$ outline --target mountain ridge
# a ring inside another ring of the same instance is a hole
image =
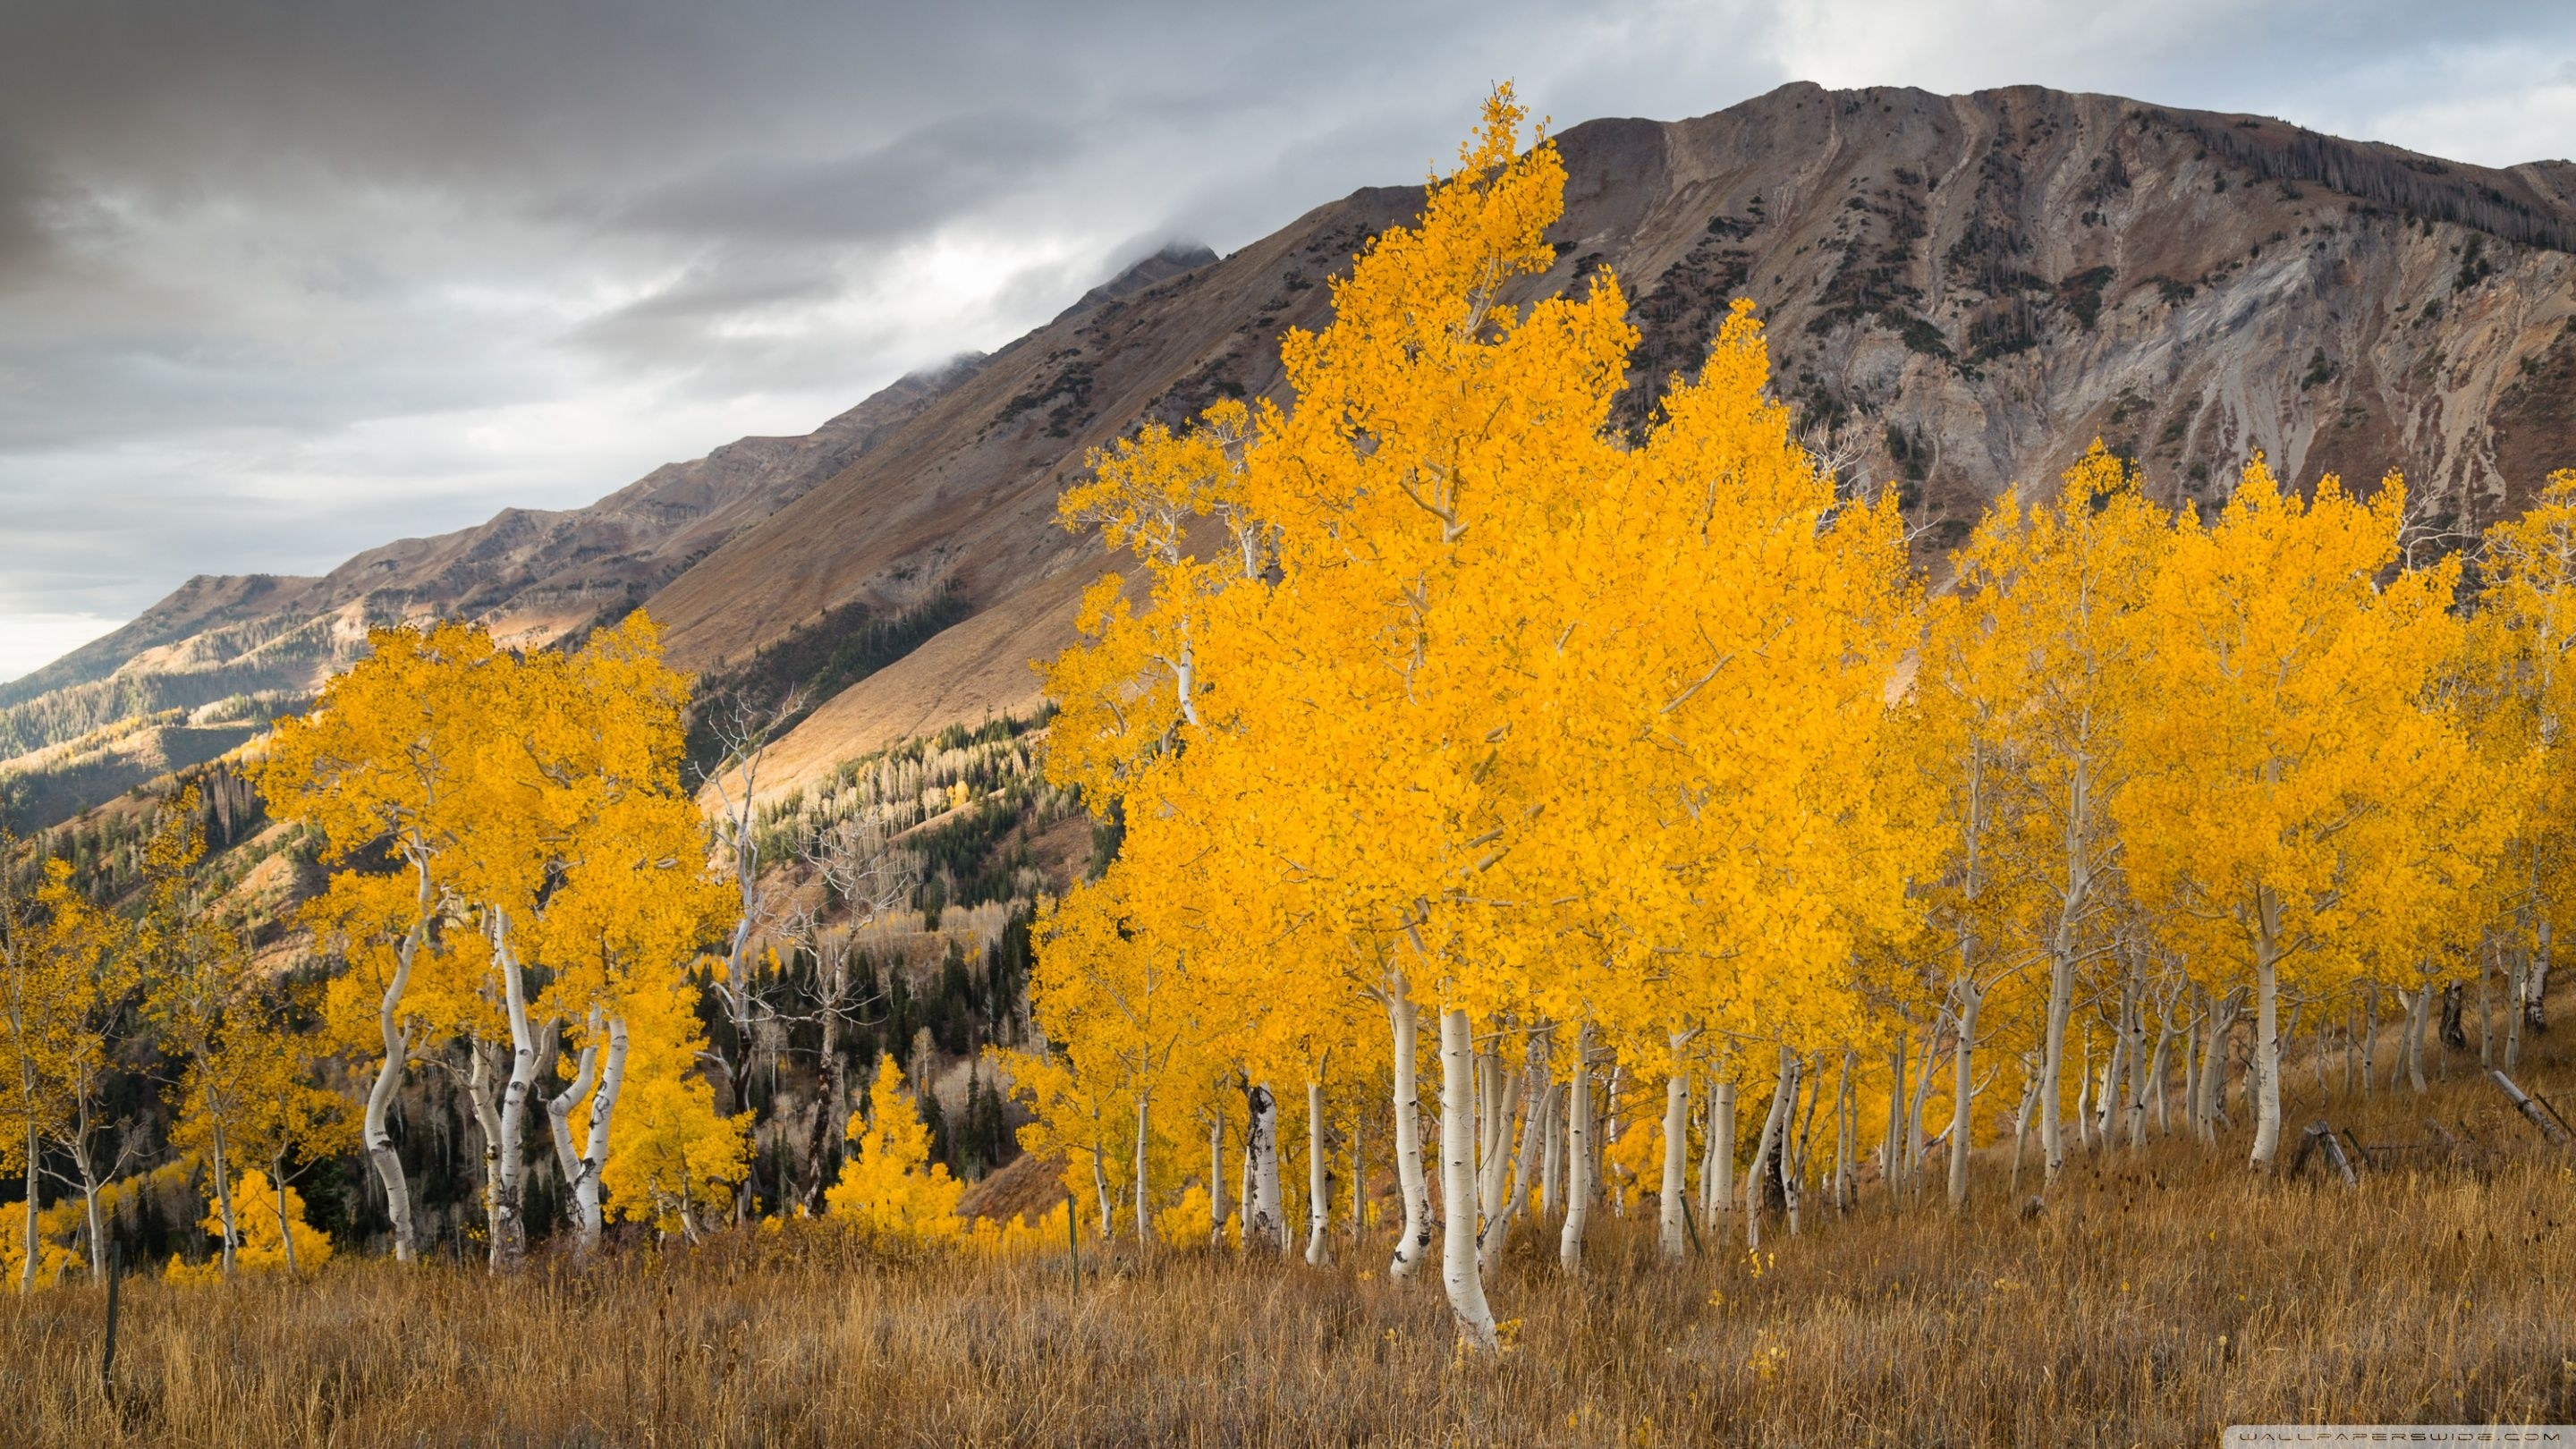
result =
[[[1557,136],[1569,177],[1554,266],[1516,288],[1522,298],[1614,274],[1640,337],[1620,425],[1644,426],[1666,378],[1693,369],[1731,299],[1752,296],[1770,329],[1776,391],[1856,485],[1894,488],[1933,565],[2005,488],[2052,488],[2057,471],[2096,436],[2139,462],[2167,504],[2212,505],[2254,449],[2303,486],[2329,470],[2366,489],[2391,468],[2406,474],[2428,526],[2467,534],[2519,509],[2551,467],[2576,463],[2576,164],[2548,160],[2490,169],[2303,130],[2282,121],[2022,86],[1955,96],[1891,87],[1834,91],[1800,81],[1700,118],[1590,120]],[[1399,185],[1357,189],[1224,256],[1175,243],[1139,260],[1040,327],[897,406],[847,457],[806,456],[814,475],[702,527],[621,514],[631,567],[546,572],[542,515],[497,517],[478,531],[370,550],[323,579],[402,578],[360,592],[380,605],[469,607],[532,643],[565,636],[634,595],[663,624],[672,661],[721,682],[767,645],[848,609],[896,614],[953,592],[967,615],[914,652],[821,702],[780,745],[782,791],[906,734],[1037,707],[1029,661],[1070,643],[1073,600],[1101,566],[1092,545],[1055,527],[1053,499],[1087,454],[1150,418],[1177,424],[1220,397],[1280,396],[1277,334],[1328,321],[1330,278],[1379,230],[1411,220],[1422,192]],[[311,580],[195,579],[122,631],[37,673],[59,681],[116,656],[223,654],[226,628],[299,668],[344,646],[350,623],[316,609],[282,629]],[[0,718],[101,682],[93,678],[0,697]]]

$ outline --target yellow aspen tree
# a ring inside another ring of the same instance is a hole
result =
[[[237,1273],[285,1272],[291,1275],[316,1270],[331,1258],[334,1246],[327,1234],[305,1222],[306,1206],[299,1192],[283,1182],[274,1182],[257,1167],[244,1168],[233,1188],[242,1210],[236,1217],[211,1204],[201,1229],[224,1243],[219,1258],[193,1267],[174,1254],[164,1270],[164,1281],[180,1284],[204,1284],[223,1280]]]
[[[2453,705],[2437,693],[2462,626],[2446,611],[2458,579],[2456,559],[2380,581],[2397,560],[2404,487],[2393,475],[2366,504],[2326,476],[2308,503],[2282,489],[2258,455],[2213,525],[2184,519],[2151,594],[2157,646],[2149,674],[2160,708],[2135,712],[2137,763],[2121,810],[2132,885],[2145,902],[2197,927],[2194,958],[2231,971],[2223,985],[2250,984],[2256,1017],[2252,1167],[2268,1172],[2280,1145],[2280,1008],[2283,974],[2312,952],[2345,948],[2422,920],[2421,904],[2478,877],[2500,847],[2510,813],[2483,807],[2494,799]]]
[[[24,879],[19,865],[23,847],[15,834],[0,826],[0,1032],[9,1076],[0,1116],[0,1171],[20,1172],[24,1184],[17,1261],[18,1291],[32,1292],[38,1277],[41,1143],[44,1132],[56,1118],[48,1085],[53,1040],[49,1012],[54,1003],[45,971],[51,959],[46,910]],[[46,860],[43,867],[67,883],[69,863]]]
[[[2016,972],[2024,942],[2040,947],[2049,970],[2036,1111],[2049,1180],[2062,1169],[2061,1104],[2065,1041],[2079,970],[2109,948],[2108,916],[2121,852],[2113,824],[2131,765],[2126,745],[2134,716],[2154,703],[2139,692],[2148,650],[2148,600],[2169,535],[2169,520],[2144,496],[2134,472],[2097,442],[2063,477],[2054,503],[2026,507],[2015,494],[1998,501],[1959,558],[1953,587],[1929,607],[1926,646],[1915,686],[1927,733],[1925,760],[1939,773],[1951,868],[1941,904],[1958,953],[1947,993],[1959,1038],[1954,1063],[1948,1197],[1954,1209],[1965,1204],[1972,1123],[1969,1089],[1984,995]]]
[[[723,936],[735,899],[706,869],[707,834],[693,804],[677,790],[675,733],[669,754],[590,815],[541,921],[533,924],[533,955],[556,972],[543,997],[544,1011],[571,1024],[566,1037],[582,1061],[574,1085],[550,1105],[573,1205],[578,1252],[594,1252],[605,1223],[605,1189],[620,1180],[619,1215],[652,1214],[655,1192],[678,1227],[718,1185],[737,1186],[749,1158],[742,1145],[749,1117],[717,1113],[711,1089],[693,1074],[706,1045],[699,1019],[685,1004],[686,984],[703,948]],[[629,1132],[616,1126],[630,1078],[642,1086],[650,1105]],[[631,1143],[635,1157],[618,1162]]]
[[[2576,469],[2555,471],[2525,515],[2489,528],[2477,563],[2481,589],[2472,628],[2477,726],[2482,745],[2527,782],[2528,812],[2509,845],[2506,871],[2513,883],[2515,921],[2504,1066],[2516,1066],[2523,1032],[2546,1029],[2544,1003],[2560,929],[2576,893],[2569,888],[2576,857],[2568,842],[2576,832],[2576,772],[2567,768],[2571,723],[2576,723],[2576,672],[2566,657],[2576,645]]]
[[[182,1064],[182,1103],[174,1141],[205,1153],[211,1174],[215,1220],[220,1224],[219,1272],[228,1279],[233,1272],[238,1235],[234,1183],[241,1166],[237,1138],[249,1112],[248,1052],[227,1049],[228,1026],[255,983],[240,938],[201,900],[194,872],[204,852],[204,839],[198,799],[192,789],[160,810],[145,855],[145,903],[142,947],[151,980],[149,1007],[163,1051]]]
[[[255,999],[238,1002],[227,1020],[219,1049],[220,1069],[234,1078],[240,1103],[230,1135],[243,1163],[266,1163],[266,1173],[247,1167],[235,1201],[265,1203],[251,1208],[246,1239],[255,1255],[262,1240],[264,1214],[295,1228],[275,1239],[285,1269],[292,1274],[317,1268],[325,1258],[307,1255],[301,1201],[291,1187],[291,1162],[311,1162],[343,1147],[350,1136],[346,1099],[314,1083],[319,1038],[300,1030],[296,1018],[311,1016],[310,1005],[274,981]],[[327,1258],[329,1239],[321,1237],[323,1255]]]
[[[943,1245],[959,1240],[965,1225],[955,1211],[964,1186],[951,1178],[945,1165],[930,1161],[928,1128],[911,1096],[904,1089],[902,1074],[892,1053],[882,1054],[869,1094],[867,1116],[852,1121],[851,1138],[858,1147],[846,1160],[839,1180],[825,1193],[830,1214],[873,1236],[913,1244]]]
[[[403,1002],[419,953],[433,942],[461,860],[458,847],[475,805],[467,776],[488,742],[489,719],[472,676],[494,666],[498,651],[484,631],[459,623],[424,629],[397,628],[372,631],[369,657],[328,683],[310,712],[279,722],[257,782],[274,816],[307,822],[323,840],[326,859],[341,864],[327,891],[307,908],[320,937],[339,940],[371,990],[380,1056],[361,1125],[364,1148],[386,1192],[396,1259],[408,1263],[415,1254],[410,1194],[390,1126],[390,1108],[417,1044],[410,1035]],[[376,877],[355,866],[356,857],[382,843],[399,864],[399,877]],[[350,1027],[367,1004],[350,991],[334,991],[333,1001]]]
[[[105,1124],[104,1100],[137,978],[134,931],[123,921],[98,909],[72,885],[70,865],[56,858],[33,863],[34,890],[22,875],[16,838],[0,833],[0,1061],[10,1070],[7,1094],[0,1100],[1,1160],[23,1172],[22,1241],[36,1244],[46,1142],[68,1149],[78,1183],[93,1278],[105,1271],[99,1191],[123,1164],[101,1160],[98,1133]],[[21,1292],[37,1285],[41,1252],[29,1252],[19,1260]]]

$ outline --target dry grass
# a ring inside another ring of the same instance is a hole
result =
[[[1757,1270],[1739,1249],[1666,1270],[1635,1223],[1608,1222],[1583,1283],[1561,1282],[1526,1231],[1493,1290],[1515,1344],[1498,1362],[1458,1358],[1436,1282],[1387,1283],[1375,1249],[1332,1272],[1191,1254],[1089,1261],[1077,1302],[1061,1261],[889,1260],[819,1231],[740,1234],[691,1252],[626,1256],[585,1275],[542,1262],[506,1284],[452,1268],[336,1263],[315,1282],[191,1290],[129,1284],[113,1393],[98,1387],[102,1293],[71,1287],[0,1307],[0,1424],[13,1442],[56,1445],[1269,1444],[2206,1444],[2230,1421],[2576,1421],[2576,1167],[2556,1153],[2374,1176],[2355,1192],[2320,1180],[2260,1182],[2184,1143],[2084,1163],[2035,1218],[2016,1213],[1995,1172],[1967,1220],[1876,1203],[1778,1245]],[[2391,1093],[2337,1110],[2373,1120],[2365,1139],[2414,1138],[2426,1109],[2494,1144],[2531,1137],[2464,1081],[2422,1100]]]

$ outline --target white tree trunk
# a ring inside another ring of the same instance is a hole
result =
[[[37,1265],[42,1253],[39,1247],[40,1177],[40,1142],[35,1111],[29,1110],[26,1115],[25,1168],[22,1237],[23,1247],[20,1287],[22,1295],[31,1293],[36,1283]],[[22,1063],[22,1075],[32,1080],[32,1066]],[[34,1094],[31,1088],[25,1095],[32,1100]]]
[[[221,1231],[221,1271],[224,1278],[230,1279],[235,1272],[236,1250],[240,1238],[233,1203],[222,1124],[219,1118],[213,1125],[211,1136],[212,1169]],[[28,1247],[31,1254],[37,1250],[31,1239]]]
[[[1596,1190],[1605,1185],[1610,1188],[1610,1200],[1615,1218],[1624,1219],[1626,1202],[1625,1185],[1614,1181],[1615,1164],[1609,1160],[1610,1151],[1620,1139],[1621,1125],[1619,1117],[1620,1094],[1625,1063],[1614,1059],[1604,1090],[1603,1098],[1599,1106],[1599,1125],[1595,1133],[1594,1162],[1588,1170],[1590,1180]]]
[[[1442,1098],[1441,1157],[1443,1198],[1446,1209],[1443,1237],[1443,1279],[1461,1340],[1471,1349],[1489,1351],[1497,1347],[1496,1327],[1483,1291],[1477,1251],[1474,1074],[1472,1027],[1466,1010],[1451,1007],[1441,1013]]]
[[[2010,1190],[2017,1193],[2019,1176],[2023,1163],[2032,1112],[2038,1094],[2038,1075],[2031,1057],[2026,1053],[2022,1059],[2024,1078],[2023,1091],[2015,1113],[2013,1151],[2009,1172]]]
[[[1959,984],[1958,1040],[1953,1055],[1954,1105],[1949,1133],[1948,1202],[1954,1214],[1963,1210],[1968,1200],[1970,1156],[1973,1135],[1974,1053],[1978,1019],[1984,996],[1973,977],[1963,977]]]
[[[1510,1228],[1522,1209],[1538,1159],[1547,1124],[1553,1120],[1557,1093],[1552,1084],[1522,1097],[1530,1106],[1521,1116],[1516,1149],[1510,1161],[1509,1176],[1495,1213],[1487,1220],[1479,1236],[1479,1267],[1488,1267],[1499,1262],[1508,1242]],[[1539,1081],[1545,1080],[1535,1062],[1528,1070]]]
[[[2374,1094],[2376,1086],[2376,1053],[2379,1004],[2378,985],[2374,982],[2366,986],[2364,1004],[2363,1049],[2361,1067],[2361,1088],[2365,1096]]]
[[[1903,1105],[1906,1099],[1908,1035],[1900,1029],[1890,1047],[1890,1081],[1887,1120],[1880,1151],[1882,1180],[1892,1204],[1902,1196],[1902,1169]]]
[[[1677,1068],[1667,1080],[1663,1128],[1665,1136],[1658,1206],[1659,1249],[1666,1260],[1678,1260],[1685,1254],[1688,1206],[1686,1199],[1690,1081],[1687,1073]],[[1677,1057],[1687,1038],[1677,1035],[1672,1044]]]
[[[2544,908],[2537,923],[2535,952],[2523,983],[2521,1006],[2522,1026],[2534,1033],[2546,1032],[2545,1001],[2554,951],[2553,924]]]
[[[1563,1094],[1561,1088],[1552,1084],[1544,1098],[1545,1122],[1540,1168],[1538,1213],[1542,1222],[1552,1219],[1562,1210],[1564,1190],[1561,1184],[1565,1139],[1563,1116],[1558,1104]]]
[[[298,1270],[292,1228],[295,1224],[288,1214],[287,1186],[284,1168],[284,1153],[282,1149],[272,1160],[272,1180],[276,1193],[284,1266],[291,1278]]]
[[[1225,1229],[1231,1213],[1225,1183],[1224,1120],[1221,1114],[1212,1112],[1208,1114],[1209,1130],[1209,1160],[1208,1187],[1211,1209],[1211,1245],[1222,1246],[1225,1240]]]
[[[1789,1102],[1796,1089],[1797,1068],[1794,1056],[1785,1046],[1780,1051],[1780,1064],[1772,1100],[1748,1175],[1745,1192],[1747,1250],[1759,1250],[1765,1176],[1773,1171],[1773,1156],[1780,1148]]]
[[[1910,1191],[1922,1172],[1928,1145],[1925,1138],[1925,1116],[1930,1091],[1935,1080],[1941,1033],[1940,1023],[1937,1019],[1916,1073],[1906,1115],[1905,1162],[1902,1176]]]
[[[1149,1093],[1139,1093],[1136,1099],[1133,1153],[1133,1192],[1134,1236],[1140,1248],[1149,1247],[1152,1239],[1152,1220],[1149,1173]]]
[[[499,1108],[494,1086],[495,1073],[484,1042],[469,1038],[466,1047],[472,1063],[467,1083],[467,1093],[482,1142],[482,1163],[484,1178],[483,1202],[487,1221],[487,1266],[492,1273],[501,1271],[503,1258],[499,1179],[501,1162]]]
[[[2269,1171],[2277,1154],[2281,1130],[2281,1060],[2278,1003],[2278,963],[2266,929],[2258,946],[2256,967],[2257,1009],[2257,1035],[2252,1084],[2256,1091],[2254,1139],[2249,1162],[2256,1171]]]
[[[1355,1110],[1350,1125],[1351,1185],[1350,1208],[1350,1227],[1353,1244],[1364,1243],[1367,1227],[1367,1169],[1364,1151],[1364,1125],[1368,1115],[1364,1110]]]
[[[574,1193],[577,1210],[576,1258],[586,1260],[596,1252],[604,1227],[601,1202],[601,1172],[609,1147],[613,1114],[622,1083],[629,1043],[627,1025],[622,1015],[607,1018],[608,1039],[598,1084],[591,1098],[584,1149]]]
[[[2052,944],[2049,994],[2046,1011],[2037,1121],[2043,1155],[2043,1185],[2053,1185],[2062,1171],[2066,1154],[2061,1122],[2066,1035],[2071,1014],[2076,953],[2062,937]]]
[[[1713,1236],[1721,1230],[1726,1214],[1731,1211],[1737,1105],[1735,1084],[1730,1067],[1720,1067],[1727,1074],[1714,1085],[1706,1154],[1702,1171],[1702,1231]]]
[[[1326,1114],[1323,1083],[1311,1077],[1306,1084],[1308,1155],[1308,1229],[1305,1260],[1311,1266],[1324,1266],[1329,1260],[1327,1241],[1330,1201],[1328,1162],[1326,1154]]]
[[[2427,982],[2407,998],[2408,1012],[2404,1047],[2405,1063],[2411,1090],[2420,1095],[2429,1089],[2423,1069],[2424,1042],[2434,988]]]
[[[1247,1252],[1257,1247],[1284,1254],[1290,1247],[1282,1203],[1277,1140],[1277,1100],[1267,1083],[1253,1083],[1247,1090],[1248,1127],[1246,1149],[1251,1181],[1245,1208],[1242,1244]]]
[[[1387,999],[1393,1047],[1394,1150],[1404,1218],[1388,1271],[1390,1279],[1407,1279],[1428,1256],[1432,1236],[1426,1175],[1423,1162],[1418,1091],[1418,1015],[1402,977],[1397,975]]]
[[[1561,1270],[1569,1276],[1581,1273],[1583,1241],[1593,1191],[1590,1179],[1594,1132],[1590,1058],[1594,1029],[1587,1023],[1580,1029],[1572,1072],[1568,1111],[1564,1221],[1560,1231],[1559,1255]]]
[[[523,970],[510,945],[508,921],[500,911],[492,912],[494,955],[503,975],[506,1014],[512,1045],[512,1066],[498,1106],[497,1170],[491,1181],[494,1226],[490,1260],[496,1269],[515,1264],[525,1252],[524,1187],[524,1143],[526,1106],[533,1091],[541,1046],[529,1015]]]
[[[599,1054],[598,1035],[602,1026],[595,1015],[591,1022],[591,1039],[578,1054],[576,1072],[571,1082],[547,1102],[550,1132],[555,1148],[561,1183],[569,1195],[582,1174],[582,1157],[572,1131],[570,1119],[573,1112],[591,1088]]]
[[[416,952],[426,936],[429,887],[425,866],[419,869],[419,907],[424,918],[408,931],[396,954],[396,969],[380,1000],[379,1019],[384,1058],[367,1097],[362,1120],[362,1140],[369,1159],[385,1191],[396,1262],[413,1262],[415,1249],[411,1207],[404,1170],[389,1132],[389,1112],[407,1064],[408,1036],[398,1017]]]

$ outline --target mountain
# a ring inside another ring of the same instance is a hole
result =
[[[1732,296],[1751,296],[1770,326],[1778,390],[1844,469],[1898,491],[1932,567],[2005,489],[2042,490],[2096,436],[2139,461],[2168,501],[2216,502],[2253,449],[2300,483],[2337,471],[2361,487],[2402,469],[2431,529],[2470,532],[2523,507],[2551,467],[2576,464],[2576,165],[2544,161],[2497,171],[2309,132],[2266,117],[2193,112],[2027,87],[1956,96],[1794,84],[1697,120],[1594,120],[1559,137],[1570,180],[1554,266],[1528,293],[1615,275],[1640,333],[1635,383],[1617,415],[1631,429],[1647,420],[1664,379],[1692,367]],[[824,699],[783,742],[769,778],[788,789],[889,741],[1037,705],[1029,662],[1069,641],[1074,597],[1104,563],[1097,545],[1055,527],[1052,500],[1093,449],[1151,417],[1178,422],[1221,396],[1278,394],[1277,334],[1329,320],[1328,280],[1373,233],[1414,215],[1419,188],[1358,190],[1227,256],[1167,247],[976,366],[919,385],[826,474],[818,448],[796,487],[745,488],[740,508],[686,527],[614,509],[624,564],[593,566],[536,542],[562,515],[504,515],[480,531],[366,554],[323,580],[197,580],[133,625],[0,694],[0,739],[52,739],[17,716],[106,726],[155,701],[205,703],[292,676],[303,690],[359,636],[352,608],[470,612],[527,637],[559,637],[637,597],[665,624],[672,657],[719,689],[791,670],[860,620],[926,620],[927,642]]]
[[[564,511],[507,509],[476,528],[373,548],[320,577],[199,576],[120,629],[0,689],[0,795],[23,825],[47,823],[166,771],[203,762],[244,741],[276,710],[296,707],[359,653],[371,625],[429,616],[477,618],[514,643],[554,643],[621,616],[734,536],[844,470],[871,446],[976,371],[983,359],[970,353],[932,371],[907,376],[803,437],[747,437],[693,461],[667,465],[586,508]]]

